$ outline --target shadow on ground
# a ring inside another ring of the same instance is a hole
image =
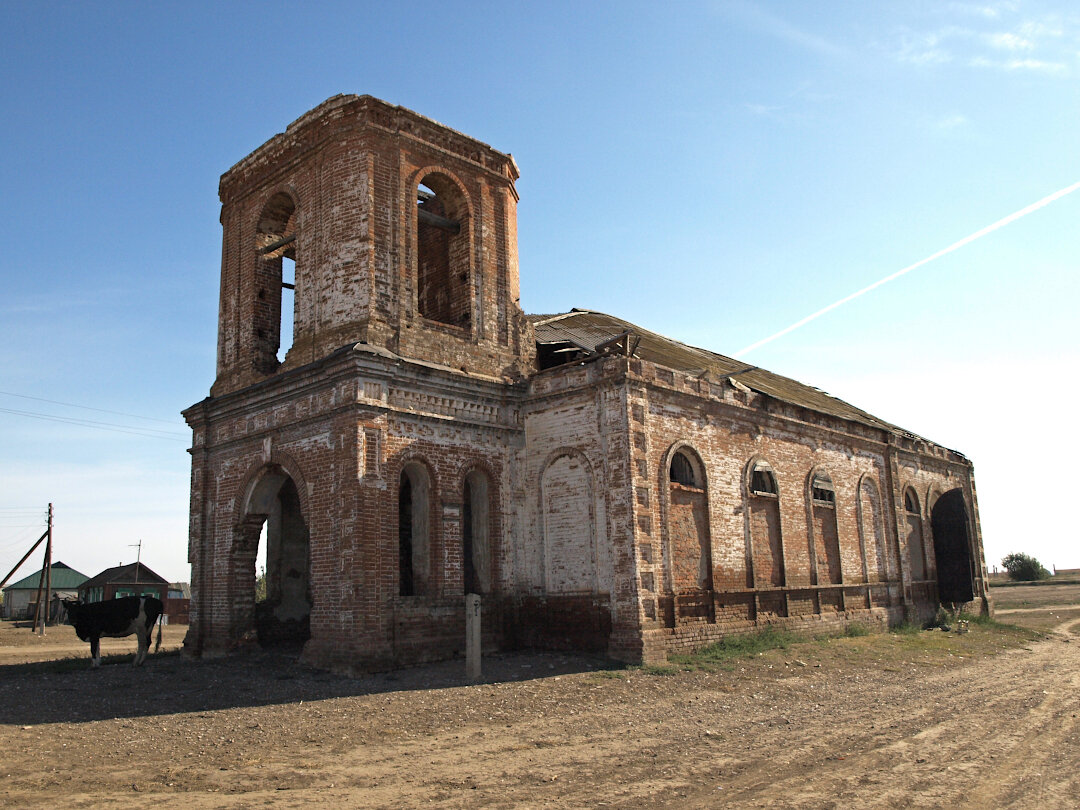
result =
[[[142,668],[131,667],[129,655],[119,656],[92,670],[87,659],[0,666],[0,723],[15,725],[92,722],[107,719],[183,713],[293,703],[390,692],[469,687],[475,685],[528,680],[563,674],[622,668],[622,664],[597,656],[550,653],[510,653],[485,656],[482,679],[474,684],[466,679],[464,659],[353,678],[301,666],[295,653],[255,651],[212,660],[190,660],[176,653],[150,655]]]

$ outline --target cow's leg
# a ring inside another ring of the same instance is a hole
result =
[[[90,639],[90,648],[92,660],[92,667],[96,668],[96,667],[100,666],[100,641],[99,637],[93,636]]]
[[[140,625],[136,631],[136,635],[138,643],[138,649],[133,664],[135,666],[141,666],[148,652],[150,634],[144,626]]]

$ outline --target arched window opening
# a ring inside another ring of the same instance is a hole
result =
[[[760,460],[753,464],[749,478],[749,496],[747,505],[752,574],[749,584],[757,588],[776,588],[785,585],[784,556],[777,480],[770,464]],[[783,596],[777,593],[761,593],[758,598],[758,616],[786,616],[786,608]]]
[[[694,466],[684,452],[678,451],[673,455],[669,472],[670,481],[687,486],[696,487],[701,487],[696,479]]]
[[[811,480],[811,507],[817,585],[842,584],[842,576],[839,546],[835,491],[830,477],[824,471],[816,471]],[[828,605],[838,610],[842,610],[842,603],[837,594],[831,593],[818,595],[823,609]]]
[[[776,480],[771,466],[764,462],[760,461],[755,464],[752,471],[750,485],[750,490],[753,494],[760,495],[769,495],[778,496],[778,489]]]
[[[426,470],[418,464],[410,464],[402,471],[399,481],[398,510],[399,566],[399,596],[423,595],[427,592],[429,569],[430,540],[429,535],[429,498],[430,486]]]
[[[407,474],[403,473],[401,477],[399,489],[399,507],[398,511],[399,525],[399,595],[404,596],[414,595],[413,570],[412,522],[412,484]]]
[[[469,234],[467,206],[458,187],[445,176],[434,173],[425,176],[417,189],[417,306],[420,314],[425,318],[458,327],[470,327],[471,321]]]
[[[924,581],[927,576],[920,507],[917,494],[909,487],[905,492],[904,499],[906,516],[907,541],[908,557],[912,580],[916,582]]]
[[[264,207],[257,224],[256,251],[255,308],[253,322],[255,333],[256,368],[270,374],[280,365],[293,342],[295,316],[296,256],[296,209],[293,201],[286,193],[277,193]]]
[[[295,311],[296,307],[295,296],[295,262],[290,256],[282,256],[281,310],[279,337],[279,346],[276,356],[278,362],[283,363],[294,341],[295,327]]]
[[[818,472],[813,478],[811,487],[812,495],[812,499],[815,505],[830,506],[835,506],[835,491],[832,482],[828,475],[823,472]]]
[[[665,512],[664,536],[667,548],[666,556],[670,567],[670,584],[674,598],[676,620],[715,622],[715,609],[712,597],[713,579],[708,496],[703,468],[699,457],[686,446],[672,453],[668,471],[669,484]]]
[[[473,593],[482,595],[490,592],[491,580],[490,519],[489,483],[487,476],[479,470],[474,470],[467,475],[464,482],[462,528],[463,546],[463,589],[465,594]]]
[[[917,496],[910,488],[905,491],[905,511],[910,514],[919,515],[920,511]]]

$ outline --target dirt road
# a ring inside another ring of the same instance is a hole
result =
[[[1046,639],[1025,643],[979,627],[963,637],[944,633],[846,638],[802,644],[735,663],[730,670],[661,673],[639,670],[608,671],[603,661],[547,655],[488,658],[483,685],[464,686],[461,662],[359,680],[306,670],[278,656],[257,655],[225,661],[189,662],[175,655],[152,658],[141,671],[122,664],[57,673],[41,665],[0,665],[0,805],[16,807],[175,803],[203,807],[579,807],[950,807],[1074,807],[1080,794],[1080,624],[1073,616]]]

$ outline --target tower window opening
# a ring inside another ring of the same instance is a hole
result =
[[[434,173],[425,177],[417,188],[416,197],[417,213],[416,226],[417,242],[416,277],[417,307],[423,318],[458,327],[469,327],[471,323],[471,282],[467,207],[461,189],[445,176]]]
[[[253,323],[256,349],[255,366],[265,373],[274,373],[283,361],[293,342],[295,313],[297,218],[295,205],[289,194],[277,193],[266,203],[257,222],[256,247],[256,284]]]

